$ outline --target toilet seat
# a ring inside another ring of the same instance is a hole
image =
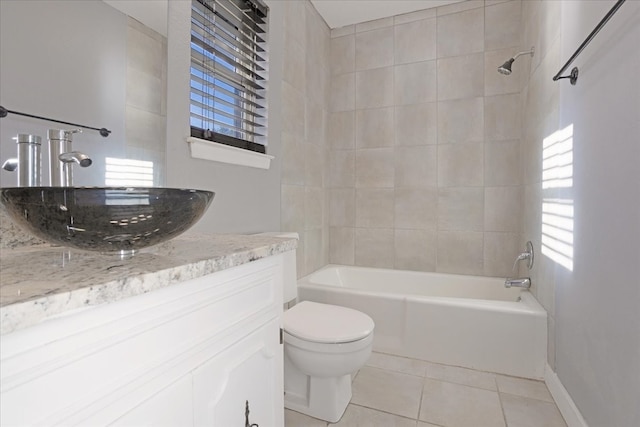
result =
[[[371,335],[374,329],[374,322],[368,315],[350,308],[307,301],[302,301],[284,313],[283,321],[284,331],[290,335],[299,339],[310,342],[332,344],[348,343],[361,340]]]

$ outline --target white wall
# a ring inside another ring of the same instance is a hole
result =
[[[574,63],[581,71],[576,87],[565,80],[555,82],[551,79],[615,2],[611,1],[523,1],[522,49],[535,44],[536,53],[522,91],[523,111],[523,181],[525,185],[525,237],[534,241],[537,260],[531,275],[536,296],[549,312],[549,362],[589,426],[640,426],[638,399],[640,395],[640,283],[636,272],[640,257],[637,243],[640,239],[640,88],[637,77],[640,73],[640,2],[627,1]],[[573,125],[572,183],[556,188],[543,188],[542,175],[543,140],[555,132]],[[542,241],[543,230],[542,203],[560,203],[573,207],[572,221],[573,255],[567,249],[564,262],[550,252]]]
[[[89,131],[74,137],[74,149],[85,152],[95,160],[90,168],[77,168],[74,172],[75,183],[79,185],[104,185],[104,157],[108,155],[117,157],[124,154],[125,142],[126,52],[127,42],[127,16],[99,1],[76,2],[72,1],[1,1],[0,9],[0,104],[8,109],[98,127],[106,127],[113,132],[108,138],[101,137],[97,132]],[[16,144],[11,140],[18,132],[41,135],[43,143],[43,184],[48,186],[48,152],[46,148],[47,128],[71,129],[70,125],[60,125],[10,114],[6,118],[0,119],[0,160],[16,156]],[[17,174],[1,170],[0,177],[1,186],[17,185]]]
[[[556,369],[561,380],[570,393],[590,426],[623,426],[640,425],[640,281],[638,275],[640,228],[640,87],[638,80],[640,73],[640,2],[628,1],[575,62],[582,72],[576,87],[561,81],[560,113],[561,129],[573,123],[574,165],[574,271],[559,270],[556,288]],[[562,6],[562,58],[568,58],[587,34],[612,6],[613,1],[565,2]]]
[[[216,195],[207,213],[189,232],[222,232],[229,233],[280,230],[280,173],[281,155],[279,135],[280,121],[278,115],[279,108],[272,108],[273,104],[279,105],[279,93],[276,85],[269,84],[269,133],[267,153],[276,157],[272,162],[269,170],[258,169],[191,158],[186,138],[190,135],[189,105],[190,68],[190,23],[191,3],[186,1],[169,1],[168,47],[167,130],[167,142],[166,151],[167,165],[166,184],[170,187],[187,187],[214,191]],[[279,44],[269,51],[270,62],[278,62]],[[279,81],[278,67],[270,68],[270,81]]]

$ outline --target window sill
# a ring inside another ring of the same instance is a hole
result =
[[[205,140],[193,137],[188,137],[187,141],[190,147],[191,157],[201,159],[236,165],[252,167],[262,169],[269,169],[271,161],[274,157],[264,154]]]

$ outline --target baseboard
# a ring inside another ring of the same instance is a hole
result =
[[[544,380],[550,392],[568,427],[588,427],[588,426],[582,415],[557,375],[550,366],[549,364],[546,364]]]

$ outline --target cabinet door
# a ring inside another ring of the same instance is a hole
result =
[[[140,404],[109,425],[118,426],[133,426],[140,427],[144,426],[155,427],[162,427],[189,426],[193,425],[192,386],[192,378],[190,374],[185,376],[170,386],[162,390],[149,399],[140,403]]]
[[[245,426],[247,401],[249,406],[249,424],[256,424],[260,427],[280,427],[284,425],[283,392],[283,348],[279,341],[279,320],[276,318],[251,333],[224,351],[215,356],[193,372],[194,396],[194,422],[196,426],[222,427],[235,426]]]

